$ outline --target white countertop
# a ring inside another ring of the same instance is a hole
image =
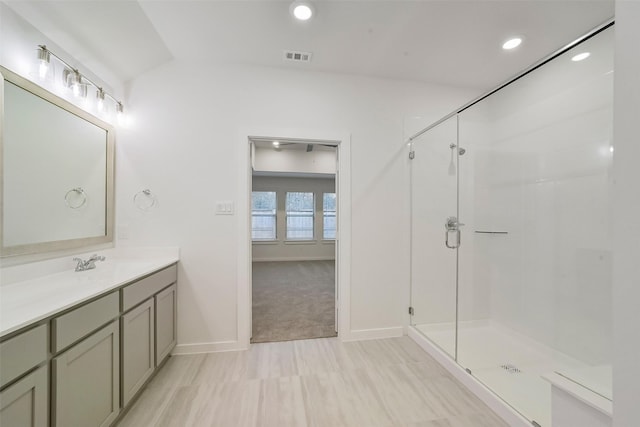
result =
[[[73,306],[115,289],[125,284],[175,263],[179,260],[178,249],[164,251],[136,252],[129,250],[125,253],[118,253],[113,250],[103,251],[107,258],[104,262],[96,262],[96,269],[80,272],[76,272],[72,269],[12,283],[0,287],[0,337],[51,316]]]

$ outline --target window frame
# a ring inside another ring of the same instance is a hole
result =
[[[314,191],[285,191],[284,221],[285,227],[285,242],[311,242],[315,241],[316,235],[316,228],[315,224],[316,216],[316,195]],[[288,206],[289,194],[296,194],[294,193],[310,194],[312,198],[311,210],[305,215],[290,216],[290,212],[307,212],[305,211],[289,211]],[[306,229],[311,231],[311,237],[291,237],[289,233],[291,229],[289,226],[289,217],[296,218],[294,217],[303,218],[311,218],[311,227]]]
[[[252,242],[259,243],[269,243],[278,241],[278,235],[277,214],[278,198],[277,191],[270,191],[252,190],[251,197],[251,238]],[[262,214],[256,215],[255,212],[260,212],[253,209],[253,199],[254,193],[268,193],[273,194],[274,200],[274,207],[271,214]],[[273,237],[263,238],[255,238],[254,235],[255,228],[254,227],[254,217],[273,217]]]
[[[335,241],[337,236],[337,194],[334,190],[334,192],[322,192],[322,239],[325,241]],[[331,229],[333,232],[333,237],[327,237],[326,232],[327,228],[325,228],[325,220],[329,217],[334,217],[335,227]],[[333,195],[335,202],[335,208],[332,210],[325,210],[325,199],[326,195]],[[332,213],[332,215],[327,215],[327,212]]]

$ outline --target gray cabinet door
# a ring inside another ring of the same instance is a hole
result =
[[[47,366],[43,366],[33,372],[0,393],[0,426],[23,427],[48,427],[48,379]]]
[[[177,339],[176,311],[177,309],[177,284],[172,285],[155,296],[156,312],[156,366],[160,364],[176,345]]]
[[[57,357],[52,360],[52,388],[53,392],[52,401],[52,427],[68,427],[72,426],[95,427],[105,427],[110,425],[119,413],[119,329],[118,322],[114,321],[78,343]]]
[[[124,408],[145,383],[148,378],[152,375],[155,367],[154,360],[155,347],[154,342],[154,300],[151,298],[122,316],[122,364],[123,406]]]

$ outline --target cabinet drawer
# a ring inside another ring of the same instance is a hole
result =
[[[47,359],[47,325],[41,325],[16,336],[0,344],[0,387],[3,386]]]
[[[122,290],[123,296],[123,311],[126,311],[147,299],[160,291],[175,282],[177,277],[177,268],[175,264],[126,287]]]
[[[107,323],[118,316],[119,312],[119,297],[118,292],[114,292],[52,320],[52,351],[55,353],[59,351]]]

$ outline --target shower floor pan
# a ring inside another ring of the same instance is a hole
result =
[[[544,427],[551,426],[551,385],[540,376],[553,372],[558,372],[571,378],[574,372],[581,372],[581,377],[572,378],[599,395],[611,399],[611,379],[602,373],[601,367],[594,367],[553,349],[505,327],[497,322],[484,320],[480,321],[461,322],[459,328],[458,363],[464,368],[470,370],[473,376],[481,382],[522,415]],[[448,354],[453,355],[455,351],[455,326],[452,322],[445,324],[415,325],[416,329]],[[600,373],[590,377],[589,372]]]

